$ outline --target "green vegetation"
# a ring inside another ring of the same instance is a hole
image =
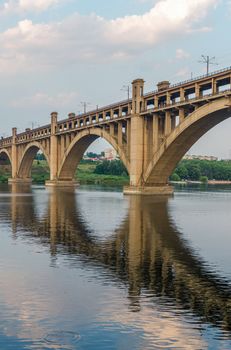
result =
[[[39,184],[44,184],[46,180],[49,180],[50,174],[49,166],[48,165],[46,160],[43,160],[43,158],[41,157],[42,160],[35,160],[34,161],[31,174],[33,182]]]
[[[104,166],[102,169],[101,165],[105,162],[102,163],[98,162],[90,162],[88,163],[83,163],[79,164],[76,174],[77,181],[79,181],[81,185],[82,184],[90,184],[111,185],[115,185],[120,186],[127,185],[129,182],[129,178],[127,174],[128,173],[123,171],[122,170],[121,175],[117,175],[115,169],[117,169],[117,174],[118,172],[119,165],[117,163],[115,167],[111,167],[115,170],[110,174],[108,171],[108,167],[104,164]],[[107,173],[103,173],[103,169],[105,170],[106,168]],[[115,162],[120,162],[121,164],[120,160]],[[106,163],[110,163],[112,162],[108,162]]]
[[[126,169],[120,161],[107,162],[103,162],[81,161],[76,172],[75,176],[77,181],[81,184],[93,184],[108,185],[112,186],[114,185],[121,186],[125,185],[129,183],[129,178]],[[33,162],[32,173],[32,179],[33,183],[44,184],[49,178],[49,168],[47,163],[41,155]],[[6,183],[11,174],[10,166],[0,166],[0,183]],[[104,163],[103,167],[100,166]]]
[[[121,161],[120,160],[106,161],[106,160],[101,163],[97,164],[97,165],[94,171],[95,174],[114,175],[121,176],[125,177],[128,176],[128,173],[125,167]]]
[[[129,182],[129,177],[126,169],[120,160],[111,161],[95,162],[90,161],[81,161],[76,172],[75,178],[81,184],[119,185],[120,186],[127,185]],[[176,168],[170,178],[171,181],[182,181],[184,180],[199,181],[206,184],[208,180],[231,181],[231,161],[208,161],[195,159],[193,160],[182,160]],[[34,183],[45,183],[45,181],[49,179],[49,168],[46,159],[45,161],[41,154],[34,162],[32,170],[32,179]],[[9,165],[0,165],[0,183],[6,183],[11,174],[11,170]]]
[[[174,173],[173,173],[171,177],[171,181],[181,181],[181,179],[178,174]]]
[[[182,160],[178,165],[174,171],[170,178],[173,181],[179,181],[174,179],[177,179],[176,174],[180,180],[184,180],[201,181],[205,183],[209,180],[216,180],[231,181],[231,161],[226,161],[222,160],[218,161],[209,161],[203,160],[196,159],[192,160]]]
[[[8,178],[11,176],[1,175],[0,176],[0,183],[7,183],[8,182]]]
[[[205,184],[208,183],[208,179],[207,176],[201,176],[200,178],[200,182]]]
[[[0,168],[0,183],[6,183],[8,182],[8,178],[10,178],[11,174],[11,169],[10,165],[1,165]]]

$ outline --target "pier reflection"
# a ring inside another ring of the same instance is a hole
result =
[[[231,330],[231,293],[230,286],[220,277],[209,271],[202,259],[198,257],[182,238],[169,213],[168,199],[133,196],[127,197],[128,209],[120,223],[109,236],[102,238],[90,229],[91,217],[82,204],[82,197],[70,190],[50,190],[47,196],[41,196],[42,206],[47,208],[42,214],[40,210],[40,204],[35,202],[35,198],[30,187],[19,187],[13,184],[10,208],[12,230],[15,238],[23,227],[25,239],[38,239],[39,243],[49,246],[52,259],[61,254],[67,257],[73,268],[78,261],[90,265],[93,269],[97,267],[103,268],[112,282],[117,281],[127,286],[130,311],[139,312],[141,306],[142,292],[148,292],[150,296],[155,297],[155,303],[170,303],[174,306],[192,312],[204,322],[209,322],[229,331]],[[103,227],[103,221],[111,218],[105,218],[102,211],[100,219]]]

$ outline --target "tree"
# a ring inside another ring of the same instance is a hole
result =
[[[208,177],[206,176],[201,176],[200,179],[201,182],[205,184],[208,182]]]
[[[87,157],[92,158],[99,158],[99,155],[97,153],[91,152],[87,152],[86,156],[87,154]]]
[[[171,181],[180,181],[181,179],[177,173],[173,173],[170,178]]]
[[[222,160],[218,161],[213,161],[194,159],[192,160],[182,160],[178,165],[173,173],[177,174],[181,179],[198,180],[202,177],[207,177],[210,181],[211,179],[220,180],[231,180],[231,161],[226,161]]]
[[[128,174],[126,169],[122,162],[120,160],[108,161],[106,160],[96,166],[94,173],[99,174],[112,175],[123,176],[127,176]]]
[[[188,175],[191,180],[198,181],[200,179],[201,175],[201,173],[199,165],[195,163],[196,164],[192,164],[188,169]]]
[[[189,176],[187,168],[182,164],[181,166],[181,164],[176,168],[175,173],[177,175],[178,175],[180,179],[188,179],[188,175]]]

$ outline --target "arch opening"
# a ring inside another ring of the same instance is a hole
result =
[[[196,142],[210,130],[223,121],[227,119],[231,116],[231,113],[228,108],[228,103],[227,99],[223,99],[222,101],[214,102],[200,108],[187,117],[168,137],[154,156],[153,160],[150,163],[145,174],[145,182],[149,185],[163,185],[167,183],[170,176],[177,165],[186,153]]]
[[[18,174],[18,178],[25,179],[32,179],[33,182],[38,183],[43,183],[50,178],[50,176],[49,159],[44,150],[40,145],[34,144],[33,145],[29,145],[24,152],[20,162]]]
[[[0,150],[0,183],[6,183],[11,176],[12,170],[11,159],[9,154],[7,150]]]
[[[110,169],[114,168],[114,175],[125,175],[128,183],[128,162],[124,152],[118,146],[114,138],[100,130],[95,130],[90,133],[85,131],[78,134],[72,142],[65,153],[64,157],[59,168],[58,177],[58,181],[72,181],[77,179],[81,183],[101,183],[100,175],[112,175],[109,170],[106,174],[104,165],[107,161],[107,166],[110,162]],[[119,170],[116,172],[114,167],[121,168],[121,174]]]

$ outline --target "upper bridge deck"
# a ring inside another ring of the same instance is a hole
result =
[[[167,81],[159,82],[157,90],[142,95],[141,115],[147,115],[151,113],[157,113],[160,115],[166,111],[170,111],[176,115],[181,107],[186,108],[192,106],[196,103],[198,107],[212,100],[217,99],[225,95],[231,95],[231,67],[230,67],[205,75],[201,76],[172,85]],[[119,120],[130,118],[133,106],[133,98],[108,105],[79,115],[72,113],[68,114],[68,118],[58,121],[56,131],[57,135],[83,129],[94,126],[98,126]],[[27,129],[23,132],[16,135],[16,143],[24,143],[34,140],[38,140],[49,137],[51,133],[51,123],[38,128],[32,129]],[[12,143],[12,137],[8,137],[0,139],[0,148],[10,147]]]

